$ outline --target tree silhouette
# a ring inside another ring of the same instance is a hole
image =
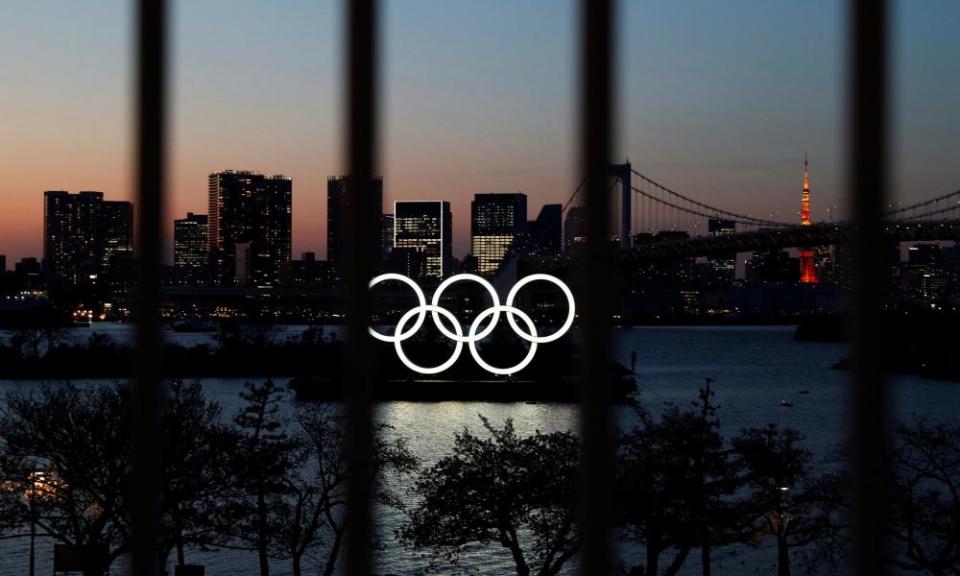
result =
[[[279,528],[275,536],[276,553],[292,558],[294,576],[302,574],[302,558],[310,550],[322,544],[326,554],[322,573],[326,576],[334,574],[350,517],[346,507],[348,476],[344,414],[339,407],[329,404],[315,404],[299,409],[297,419],[305,441],[298,444],[297,457],[298,465],[289,470],[284,480],[288,488],[282,498],[275,499],[272,504]],[[380,423],[375,430],[373,457],[372,483],[377,504],[400,507],[400,499],[385,486],[387,474],[405,474],[414,470],[418,463],[401,438],[391,438],[392,428]]]
[[[419,500],[399,532],[400,540],[416,547],[429,549],[434,553],[433,568],[440,561],[456,563],[469,546],[497,544],[509,551],[518,575],[554,576],[578,553],[580,545],[575,519],[576,488],[580,455],[580,440],[570,432],[539,433],[519,438],[510,419],[499,429],[480,416],[489,438],[478,437],[466,430],[456,435],[453,451],[421,474],[414,487]]]
[[[888,561],[898,569],[941,576],[960,574],[960,422],[932,423],[921,420],[908,426],[902,425],[898,427],[892,458],[891,507],[890,537],[892,545]]]
[[[43,496],[31,498],[35,522],[40,528],[62,544],[106,550],[106,555],[93,554],[84,576],[98,576],[104,573],[112,561],[129,550],[129,525],[126,515],[125,490],[129,481],[127,388],[121,384],[91,388],[78,388],[70,383],[58,386],[42,386],[36,394],[11,393],[6,396],[6,407],[0,415],[0,440],[4,445],[2,464],[5,476],[22,483],[23,488]]]
[[[808,546],[824,536],[829,530],[830,515],[825,508],[821,490],[825,485],[812,479],[810,469],[811,453],[800,445],[804,436],[791,429],[782,429],[773,423],[766,427],[748,429],[732,440],[739,464],[745,472],[744,481],[749,492],[739,505],[747,520],[749,532],[772,535],[776,539],[779,576],[790,576],[790,549]]]
[[[645,548],[645,565],[631,568],[631,574],[660,575],[660,556],[669,549],[675,550],[672,560],[663,573],[669,576],[678,573],[693,547],[700,547],[703,574],[710,575],[712,547],[732,543],[736,514],[729,498],[738,487],[729,457],[729,452],[720,430],[709,379],[690,410],[682,411],[674,405],[668,405],[658,421],[639,408],[639,424],[630,431],[621,435],[619,444],[618,479],[622,534],[629,541],[643,541]]]
[[[233,465],[238,491],[229,508],[229,524],[222,529],[241,542],[249,545],[257,552],[260,576],[269,576],[269,561],[271,550],[276,547],[276,536],[283,527],[279,521],[284,515],[276,513],[290,492],[287,473],[296,464],[296,456],[302,452],[299,442],[287,433],[289,418],[282,414],[280,404],[284,393],[271,379],[261,384],[247,383],[240,396],[246,403],[234,420],[240,435],[233,457]]]
[[[233,495],[236,484],[231,465],[232,452],[238,441],[238,433],[222,422],[222,406],[207,399],[199,382],[183,383],[176,380],[171,387],[171,391],[162,420],[162,435],[164,479],[161,503],[162,520],[161,559],[165,559],[173,548],[177,551],[177,564],[185,565],[185,546],[209,547],[223,541],[219,528],[230,519],[224,517],[223,503]]]

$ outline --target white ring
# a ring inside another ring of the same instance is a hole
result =
[[[514,314],[519,315],[535,336],[536,328],[531,318],[521,310],[507,306],[499,306],[486,309],[475,318],[470,328],[468,343],[471,355],[480,367],[495,375],[511,375],[525,368],[534,358],[537,347],[537,341],[522,337],[530,342],[530,347],[525,358],[515,365],[509,368],[501,368],[490,365],[481,357],[476,347],[476,343],[480,339],[474,337],[477,328],[482,319],[487,315],[496,314],[501,310],[507,312],[508,319]]]
[[[368,327],[369,333],[375,338],[381,341],[395,343],[409,338],[421,328],[426,316],[426,299],[422,290],[416,282],[409,278],[403,275],[395,273],[387,273],[376,276],[369,283],[368,288],[371,289],[381,282],[391,280],[399,281],[408,285],[413,289],[417,297],[419,304],[414,310],[420,310],[418,318],[407,334],[399,333],[399,323],[395,335],[391,336],[384,335],[378,332],[371,327]]]
[[[575,307],[573,295],[568,286],[556,277],[546,274],[539,273],[530,275],[523,278],[512,287],[508,295],[505,307],[510,309],[507,318],[513,330],[526,340],[533,343],[547,343],[555,341],[564,335],[571,327],[575,318]],[[543,280],[554,284],[560,288],[568,302],[568,315],[563,325],[555,332],[549,336],[538,337],[535,330],[530,334],[524,332],[517,325],[513,317],[513,310],[520,311],[513,306],[514,299],[521,288],[527,284],[539,280]]]
[[[483,339],[493,332],[499,319],[500,310],[500,304],[498,295],[494,287],[485,279],[477,275],[464,273],[452,276],[443,281],[437,288],[433,295],[430,303],[434,306],[439,306],[440,299],[443,291],[455,282],[468,280],[476,282],[485,288],[491,297],[493,306],[496,310],[490,324],[481,334],[476,336],[478,340]],[[432,315],[435,324],[441,333],[445,336],[458,342],[463,343],[469,342],[471,338],[453,334],[444,326],[440,320],[437,312],[433,310]]]
[[[462,351],[463,343],[458,341],[451,357],[443,363],[435,367],[425,368],[418,365],[409,360],[402,349],[402,339],[398,339],[393,342],[397,353],[400,360],[411,370],[419,373],[428,375],[440,373],[451,367],[458,359]],[[415,314],[419,314],[424,315],[427,311],[438,312],[453,321],[458,336],[462,336],[462,330],[455,316],[447,310],[438,306],[426,304],[420,307],[411,309],[401,317],[396,327],[396,332],[401,333],[403,325]]]
[[[552,342],[563,336],[571,327],[575,318],[575,306],[572,292],[562,281],[553,276],[545,274],[535,274],[522,278],[510,291],[505,305],[500,304],[496,290],[485,278],[471,274],[459,274],[444,280],[435,291],[429,305],[420,287],[408,277],[393,272],[376,276],[369,284],[370,289],[382,281],[393,280],[403,282],[412,288],[417,296],[419,305],[404,313],[395,327],[395,334],[391,336],[378,333],[372,327],[368,328],[371,335],[381,341],[393,343],[400,361],[409,369],[420,374],[437,374],[450,368],[458,359],[462,352],[463,344],[468,342],[471,354],[480,367],[494,375],[511,375],[527,367],[534,358],[538,344]],[[544,280],[559,287],[568,301],[568,315],[563,325],[550,336],[538,336],[536,326],[530,316],[512,305],[522,286],[537,280]],[[456,346],[450,358],[437,367],[422,367],[410,361],[403,351],[402,342],[412,337],[421,327],[429,311],[440,333],[455,341]],[[521,362],[509,368],[500,368],[491,365],[481,358],[476,344],[494,331],[502,311],[507,314],[509,324],[517,336],[530,343],[527,354]],[[471,324],[468,335],[464,337],[463,328],[454,314],[439,305],[443,290],[460,280],[471,280],[483,286],[491,296],[493,305],[478,314]],[[487,316],[494,316],[487,327],[478,334],[479,326]],[[529,332],[522,330],[517,324],[514,315],[518,315],[529,328]],[[441,316],[453,323],[455,334],[442,324]],[[404,333],[404,327],[414,316],[418,316],[412,327]]]

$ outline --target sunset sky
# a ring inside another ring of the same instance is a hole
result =
[[[740,0],[715,1],[633,0],[620,4],[618,157],[628,157],[638,170],[691,196],[731,209],[787,219],[797,217],[804,152],[811,161],[814,220],[825,219],[828,206],[842,210],[844,4],[828,0],[767,2]],[[576,188],[576,3],[571,0],[385,0],[383,23],[383,135],[381,161],[387,208],[394,200],[447,199],[453,203],[457,256],[467,252],[469,201],[475,193],[525,191],[533,218],[543,202],[564,202]],[[171,178],[168,220],[190,211],[206,213],[206,174],[220,169],[247,169],[288,175],[294,182],[294,253],[312,249],[325,257],[325,177],[341,172],[341,4],[327,0],[198,0],[174,2]],[[131,2],[123,0],[77,1],[34,0],[6,4],[0,25],[0,250],[11,261],[26,255],[41,256],[42,191],[50,189],[101,190],[110,198],[131,199]],[[894,181],[897,201],[930,197],[960,188],[960,35],[960,3],[953,0],[894,1],[895,124]]]

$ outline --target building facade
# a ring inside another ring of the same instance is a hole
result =
[[[208,215],[188,213],[186,217],[174,221],[174,282],[179,285],[202,285],[208,281],[210,264],[208,241]]]
[[[567,211],[563,231],[564,241],[563,246],[565,251],[569,251],[579,245],[583,244],[586,240],[586,209],[582,206],[572,206]]]
[[[471,204],[471,253],[476,259],[479,274],[492,274],[497,272],[511,248],[517,246],[526,231],[527,225],[527,196],[521,193],[505,193],[501,194],[476,194]]]
[[[416,201],[414,202],[396,202],[394,206],[394,250],[412,249],[420,256],[418,264],[418,277],[429,278],[442,278],[449,274],[452,257],[452,222],[450,204],[444,201]]]
[[[736,253],[709,258],[710,266],[718,279],[727,282],[732,282],[736,276]],[[708,220],[708,235],[715,236],[731,235],[736,233],[736,221],[717,218],[712,218]]]
[[[327,259],[341,277],[345,270],[349,252],[348,244],[353,232],[349,229],[350,187],[348,176],[333,176],[328,178],[327,187]],[[383,185],[382,177],[378,176],[372,179],[371,186],[373,197],[370,218],[370,229],[377,231],[378,235],[373,244],[377,252],[369,255],[375,267],[379,269],[383,242],[382,233],[383,223],[382,219]]]
[[[536,257],[557,256],[561,253],[562,233],[562,204],[544,204],[536,219],[528,222],[525,254]]]
[[[210,253],[212,280],[217,285],[246,284],[262,287],[278,286],[285,274],[291,258],[292,232],[292,180],[281,175],[269,176],[255,172],[230,170],[209,175],[208,249]],[[242,244],[243,250],[236,249]]]
[[[103,201],[103,192],[85,191],[74,194],[64,191],[46,191],[44,195],[44,238],[43,253],[45,272],[52,283],[64,286],[77,286],[96,283],[97,279],[110,271],[112,261],[119,255],[133,256],[133,203],[122,201]]]

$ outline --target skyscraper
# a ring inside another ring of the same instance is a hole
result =
[[[109,271],[111,260],[116,254],[133,252],[133,208],[131,202],[115,201],[104,201],[102,192],[86,191],[74,194],[64,191],[46,191],[44,195],[44,270],[55,285],[76,286],[93,282],[101,275]]]
[[[394,210],[394,249],[415,249],[421,256],[418,277],[442,278],[448,274],[452,252],[452,221],[449,201],[417,201],[413,202],[396,202]]]
[[[573,247],[586,241],[586,224],[585,220],[586,214],[585,207],[581,206],[572,206],[567,211],[563,232],[564,238],[564,251],[572,249]]]
[[[133,204],[125,201],[103,201],[101,205],[100,224],[100,238],[102,253],[100,268],[100,273],[107,273],[110,269],[115,257],[119,255],[132,255],[134,242],[133,235]]]
[[[331,262],[337,272],[343,275],[349,253],[347,244],[350,240],[352,232],[349,228],[350,189],[348,176],[330,176],[327,183],[327,260]],[[382,212],[383,182],[382,177],[378,176],[371,181],[371,189],[373,196],[370,229],[377,230],[378,234],[382,234]],[[376,253],[369,255],[373,260],[375,268],[379,266],[382,243],[382,237],[378,237],[372,244],[376,249]]]
[[[383,214],[381,217],[381,257],[384,262],[388,259],[390,254],[393,249],[394,223],[394,214]]]
[[[250,284],[263,287],[275,286],[279,284],[291,257],[292,229],[292,180],[281,175],[267,176],[256,172],[231,170],[210,174],[209,180],[208,245],[212,262],[213,281],[218,284]],[[244,244],[246,248],[238,254],[238,244]],[[243,259],[238,269],[238,257]]]
[[[498,194],[476,194],[471,204],[471,253],[477,260],[477,271],[482,274],[491,274],[497,271],[511,247],[517,246],[527,227],[527,196],[521,193],[502,193]]]
[[[188,213],[186,218],[174,220],[174,275],[176,283],[182,285],[197,285],[205,283],[209,275],[208,219],[207,215]]]
[[[525,253],[535,256],[558,256],[561,250],[562,232],[562,204],[544,204],[535,221],[528,222]]]
[[[713,257],[709,259],[711,267],[719,279],[728,282],[734,280],[736,275],[736,254],[732,253],[728,255]],[[708,234],[711,236],[731,235],[736,233],[736,221],[716,218],[712,218],[708,220]]]

